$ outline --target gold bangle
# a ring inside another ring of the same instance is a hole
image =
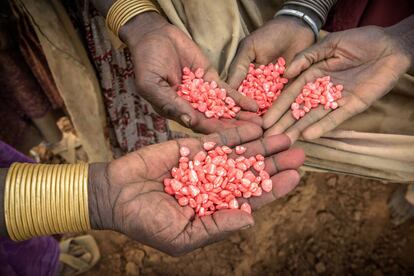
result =
[[[117,15],[119,15],[114,19],[113,24],[113,28],[119,32],[120,28],[124,25],[125,25],[127,21],[133,18],[134,16],[138,15],[137,11],[139,11],[139,14],[145,12],[148,7],[149,9],[153,8],[153,4],[144,3],[135,3],[128,6],[128,9],[121,10]]]
[[[84,193],[83,186],[82,186],[84,170],[82,166],[80,168],[79,178],[78,182],[79,184],[78,186],[79,190],[80,198],[83,198],[84,197]],[[79,203],[80,213],[84,213],[85,206],[83,201],[79,201]],[[86,223],[83,217],[82,217],[80,221],[81,225],[82,230],[83,229],[86,227]]]
[[[56,233],[66,232],[85,231],[90,229],[88,202],[88,164],[54,165],[45,165],[22,163],[15,163],[10,168],[6,178],[4,207],[5,205],[5,215],[6,227],[10,237],[14,240],[23,240],[31,237]]]
[[[159,13],[159,11],[151,1],[147,0],[118,0],[109,8],[106,19],[106,23],[109,29],[118,37],[120,28],[124,25],[131,19],[135,16],[144,12],[153,11]]]
[[[9,169],[6,178],[5,188],[4,207],[5,220],[7,232],[8,232],[10,237],[14,240],[16,240],[18,236],[17,231],[18,230],[14,228],[14,223],[11,222],[15,221],[14,205],[13,198],[15,185],[10,184],[15,183],[16,169],[15,171],[16,164],[12,164]]]
[[[41,233],[44,233],[45,231],[43,228],[42,222],[41,220],[42,212],[37,212],[37,210],[41,210],[40,207],[40,199],[37,198],[41,196],[37,191],[41,186],[38,182],[37,184],[39,170],[41,170],[41,166],[30,166],[32,171],[32,175],[28,179],[25,186],[29,187],[28,203],[30,206],[28,214],[28,217],[31,217],[33,229],[35,231],[34,235],[37,236]],[[30,226],[30,219],[28,222]]]
[[[85,230],[91,229],[90,219],[89,214],[89,196],[88,192],[89,174],[89,165],[85,163],[84,166],[84,172],[83,183],[84,195],[83,197],[85,209],[83,213],[84,215],[84,219],[86,222],[86,228]]]
[[[59,209],[61,210],[60,215],[61,223],[62,227],[63,227],[61,232],[64,232],[64,229],[68,229],[70,228],[68,224],[67,223],[65,206],[66,208],[67,204],[65,196],[67,190],[66,185],[65,177],[67,170],[67,166],[66,164],[61,166],[59,182],[56,184],[58,185],[57,189],[60,190],[60,200],[57,202],[60,203]]]
[[[41,209],[44,210],[44,220],[45,218],[44,224],[46,229],[46,233],[51,234],[53,228],[50,204],[51,200],[51,190],[47,191],[46,192],[46,187],[50,187],[51,179],[51,172],[53,168],[53,164],[52,166],[42,166],[41,172],[42,170],[42,173],[38,176],[43,178],[45,182],[44,183],[41,188],[40,198],[41,204]]]
[[[74,212],[74,205],[76,199],[73,198],[74,190],[74,186],[78,183],[74,183],[74,173],[76,166],[72,165],[68,167],[68,171],[69,175],[66,175],[66,179],[68,187],[67,196],[68,201],[69,203],[67,206],[71,207],[66,209],[69,211],[67,213],[71,229],[71,232],[75,232],[80,230],[76,227],[77,222],[75,213]]]
[[[22,182],[22,187],[21,189],[23,193],[22,194],[22,209],[26,211],[22,212],[23,225],[25,228],[26,235],[28,234],[31,236],[35,236],[36,234],[32,220],[31,207],[30,201],[31,191],[31,180],[33,172],[34,167],[32,166],[27,166],[24,171],[22,171],[23,175]]]
[[[12,183],[12,187],[14,187],[14,191],[11,198],[11,202],[14,206],[15,223],[15,227],[17,234],[17,235],[21,240],[23,236],[23,229],[21,219],[20,207],[21,207],[20,199],[21,191],[20,193],[21,175],[21,169],[24,168],[25,164],[16,164],[16,169],[15,167],[16,172],[14,181],[16,182]]]
[[[79,181],[78,180],[80,193],[81,194],[80,198],[84,198],[85,196],[85,192],[83,188],[84,174],[85,173],[84,169],[83,164],[82,165],[80,168]],[[85,210],[86,206],[85,207],[85,202],[81,200],[80,203],[80,212],[81,214],[85,214]],[[87,228],[87,223],[84,216],[83,215],[80,221],[83,229]]]
[[[83,231],[82,230],[82,226],[80,220],[77,220],[75,216],[77,215],[75,214],[80,214],[79,210],[79,198],[78,187],[77,183],[79,183],[80,166],[76,166],[75,168],[74,166],[74,172],[72,177],[73,187],[72,201],[74,202],[73,207],[73,214],[74,214],[73,218],[75,222],[76,231],[79,232]]]
[[[149,11],[154,11],[158,12],[152,4],[142,3],[137,5],[132,5],[127,8],[116,14],[113,22],[112,30],[115,30],[116,34],[120,35],[119,34],[119,29],[124,25],[131,19],[137,15]]]
[[[52,218],[51,216],[53,230],[57,231],[57,233],[61,233],[61,227],[57,218],[59,217],[59,213],[56,207],[58,205],[57,203],[59,196],[59,194],[57,186],[58,181],[57,177],[59,169],[59,165],[54,165],[51,170],[50,187],[51,192],[50,193],[51,197],[50,204],[50,208],[52,212]]]

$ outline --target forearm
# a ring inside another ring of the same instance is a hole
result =
[[[69,165],[50,165],[30,164],[31,170],[25,178],[17,173],[22,171],[15,168],[13,172],[9,169],[0,169],[0,236],[11,236],[10,229],[22,233],[27,231],[14,227],[19,224],[35,230],[38,235],[54,234],[72,230],[71,232],[82,231],[90,229],[99,229],[110,228],[112,220],[112,212],[107,212],[110,208],[108,187],[109,183],[106,178],[106,163],[90,165],[82,175],[82,169],[79,165],[66,169]],[[10,221],[19,219],[19,223],[10,228]],[[8,191],[6,195],[6,178],[9,177]],[[8,212],[9,222],[6,226],[6,212]],[[21,235],[26,239],[36,235]],[[82,181],[87,181],[87,184],[82,186]],[[47,169],[41,171],[40,166]],[[15,174],[15,178],[10,177]]]

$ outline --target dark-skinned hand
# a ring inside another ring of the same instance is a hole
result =
[[[134,68],[138,93],[148,101],[159,114],[176,121],[196,131],[204,133],[210,133],[243,124],[255,123],[261,126],[261,118],[254,113],[246,111],[256,111],[258,107],[254,101],[242,95],[227,85],[224,81],[220,80],[219,76],[199,47],[184,33],[161,16],[153,12],[148,12],[139,15],[122,27],[120,31],[120,36],[127,44],[131,52]],[[198,68],[203,68],[205,72],[204,79],[208,81],[216,81],[221,88],[225,88],[229,94],[242,109],[235,119],[207,119],[204,114],[194,110],[190,103],[178,96],[176,90],[181,81],[183,67],[189,67],[193,72]]]
[[[266,65],[271,62],[274,63],[278,57],[283,57],[286,61],[288,65],[296,54],[308,47],[314,42],[314,35],[310,28],[300,19],[289,16],[278,16],[268,22],[245,38],[240,43],[237,54],[232,63],[229,74],[228,82],[231,87],[237,89],[240,84],[248,72],[249,64],[254,63],[258,65]]]
[[[285,76],[293,82],[285,89],[277,100],[264,116],[264,127],[268,129],[264,135],[272,135],[285,133],[294,141],[301,136],[305,139],[314,139],[335,128],[350,117],[362,112],[387,93],[394,87],[400,76],[406,72],[410,66],[410,56],[397,36],[393,36],[384,28],[369,26],[330,34],[318,43],[300,53],[291,63],[286,70]],[[341,99],[337,100],[339,107],[334,110],[324,110],[323,106],[313,109],[297,122],[290,113],[290,106],[307,82],[312,82],[317,78],[327,75],[331,76],[331,81],[335,84],[342,84],[344,88]]]
[[[201,149],[204,141],[212,141],[218,144],[233,147],[237,145],[244,145],[248,150],[243,154],[247,157],[259,154],[265,155],[266,170],[271,176],[273,183],[273,190],[268,193],[264,192],[261,197],[250,198],[249,202],[254,209],[285,195],[299,184],[299,175],[297,170],[304,160],[304,152],[299,149],[289,149],[290,141],[285,134],[265,138],[261,138],[263,133],[260,127],[255,125],[245,125],[235,128],[227,129],[222,132],[199,138],[180,139],[146,147],[107,164],[92,165],[90,174],[92,181],[90,194],[95,196],[89,201],[92,226],[96,229],[111,229],[125,234],[138,241],[172,255],[180,255],[200,247],[225,238],[230,234],[235,231],[253,226],[254,222],[253,216],[243,211],[236,209],[229,209],[217,211],[212,215],[201,217],[195,216],[194,210],[190,207],[181,207],[175,198],[164,192],[163,178],[170,177],[170,170],[177,165],[180,157],[179,150],[181,146],[187,146],[191,151],[190,159]],[[247,200],[243,199],[240,203]]]

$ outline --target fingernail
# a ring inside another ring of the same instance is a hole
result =
[[[180,116],[181,121],[185,124],[186,127],[191,127],[191,118],[188,114],[184,114]]]
[[[248,229],[252,227],[252,225],[248,225],[250,224],[244,226],[239,230],[244,230]]]

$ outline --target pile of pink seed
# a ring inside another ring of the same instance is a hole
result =
[[[242,94],[256,101],[259,107],[258,114],[261,115],[265,113],[279,96],[284,86],[288,81],[288,79],[282,77],[285,70],[285,59],[280,56],[275,64],[271,63],[267,65],[261,65],[256,69],[254,64],[250,64],[247,76],[242,82],[238,90]]]
[[[297,120],[305,116],[306,113],[320,105],[324,105],[324,109],[335,109],[338,107],[338,103],[336,101],[342,97],[343,85],[334,85],[330,80],[330,76],[326,76],[317,79],[313,82],[307,83],[303,88],[300,94],[296,97],[295,102],[292,103],[291,108],[292,112],[292,116]]]
[[[240,107],[236,105],[235,101],[231,97],[227,96],[227,91],[223,88],[219,88],[215,81],[208,82],[203,79],[204,73],[204,69],[198,68],[194,73],[188,67],[184,67],[182,71],[182,82],[177,89],[177,94],[181,97],[190,102],[194,109],[198,110],[200,112],[204,113],[207,118],[219,118],[223,117],[228,119],[236,117],[236,113],[240,111]]]
[[[228,156],[234,151],[226,146],[217,146],[212,142],[206,142],[203,146],[205,150],[199,152],[194,156],[193,160],[189,160],[190,149],[186,147],[180,147],[180,158],[178,167],[174,167],[171,171],[172,178],[168,178],[164,179],[164,188],[165,192],[176,197],[180,206],[189,206],[194,209],[198,216],[204,216],[213,214],[216,210],[225,209],[239,209],[251,214],[251,206],[247,203],[243,203],[240,207],[237,198],[249,198],[253,196],[260,196],[263,191],[268,192],[272,191],[272,181],[269,175],[264,169],[265,167],[264,156],[258,155],[247,158],[241,155],[247,150],[242,146],[237,146],[234,150],[239,156],[234,159]],[[252,172],[251,168],[256,171],[256,175]]]

